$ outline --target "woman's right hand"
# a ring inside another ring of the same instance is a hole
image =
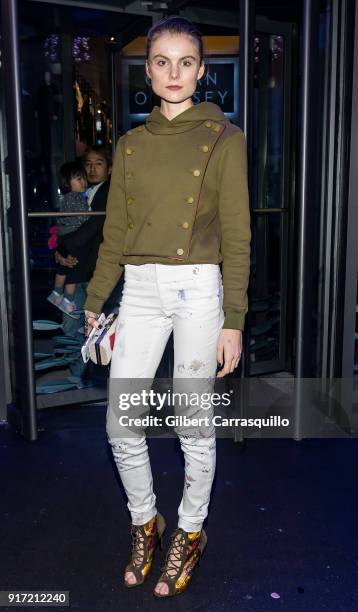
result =
[[[91,312],[91,311],[86,310],[84,311],[85,315],[85,336],[88,337],[92,330],[94,328],[98,329],[100,327],[98,323],[98,319],[100,316],[99,314]]]

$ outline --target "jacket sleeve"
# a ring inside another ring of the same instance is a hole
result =
[[[73,254],[78,249],[85,245],[90,243],[90,241],[102,228],[104,221],[104,216],[92,216],[75,231],[68,235],[63,239],[61,247],[57,250],[65,257],[69,254]]]
[[[87,299],[83,308],[92,312],[100,313],[103,305],[120,279],[124,269],[119,263],[123,250],[123,246],[127,228],[127,218],[124,177],[124,160],[123,149],[124,137],[121,137],[117,144],[112,170],[112,174],[106,209],[106,217],[103,229],[103,241],[100,246],[94,274],[87,288]]]
[[[223,146],[218,165],[219,215],[221,230],[221,245],[223,277],[224,301],[223,305],[225,316],[223,328],[244,330],[245,318],[248,308],[247,290],[250,272],[250,248],[251,238],[250,215],[247,175],[247,163],[246,142],[244,132],[240,129],[229,136]]]

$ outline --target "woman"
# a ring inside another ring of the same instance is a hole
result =
[[[125,284],[119,311],[116,339],[112,357],[110,380],[120,379],[119,388],[123,391],[126,382],[147,379],[149,385],[154,377],[170,333],[174,332],[174,381],[185,385],[189,380],[202,388],[214,383],[218,361],[222,367],[217,377],[223,377],[238,366],[242,348],[242,334],[247,306],[251,235],[247,185],[245,140],[243,132],[229,121],[216,104],[205,102],[193,106],[192,96],[205,70],[201,35],[191,23],[181,17],[170,17],[154,25],[148,33],[146,70],[154,91],[161,99],[160,107],[154,107],[145,124],[129,131],[119,139],[113,168],[104,233],[94,275],[88,287],[88,298],[85,305],[88,328],[95,325],[103,304],[125,269]],[[194,435],[186,435],[179,426],[177,430],[185,460],[185,484],[179,514],[178,528],[173,532],[164,568],[153,593],[160,597],[171,596],[185,589],[208,540],[202,526],[207,514],[215,466],[215,429],[207,428]],[[107,413],[107,434],[128,500],[132,521],[133,552],[125,571],[125,585],[131,587],[142,584],[151,569],[153,554],[165,528],[165,519],[157,511],[144,429],[134,430],[119,424],[120,411],[110,400]],[[223,285],[219,265],[223,261]]]

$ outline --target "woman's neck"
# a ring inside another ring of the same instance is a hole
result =
[[[174,104],[161,99],[161,103],[160,110],[165,117],[170,121],[183,112],[192,106],[193,104],[192,98],[189,98],[181,103]]]

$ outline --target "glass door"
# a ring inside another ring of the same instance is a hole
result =
[[[80,349],[84,341],[84,317],[83,312],[88,276],[76,282],[73,298],[77,314],[75,318],[63,310],[64,301],[55,304],[50,295],[57,288],[55,252],[62,229],[60,209],[62,197],[60,174],[63,164],[70,162],[85,163],[87,150],[93,151],[106,163],[106,174],[100,181],[110,181],[110,158],[122,126],[115,124],[112,61],[116,37],[125,32],[130,23],[134,32],[145,33],[152,23],[151,16],[110,11],[21,0],[19,4],[19,19],[23,128],[25,148],[26,193],[28,216],[34,355],[34,368],[37,409],[60,405],[102,401],[106,399],[108,370],[82,361]],[[105,213],[86,207],[76,218],[78,229],[94,216],[102,216],[102,226]],[[115,310],[118,304],[121,288],[120,282],[104,308],[105,312]],[[95,236],[91,235],[87,243],[88,255],[100,238],[101,228]],[[68,296],[65,282],[62,295]],[[89,185],[98,184],[93,179]]]
[[[59,169],[64,162],[80,160],[87,146],[104,147],[110,154],[118,137],[130,126],[142,121],[153,105],[144,75],[144,37],[152,22],[152,15],[126,13],[19,0],[20,68],[28,218],[36,395],[38,408],[106,398],[106,372],[95,368],[84,377],[79,350],[83,337],[83,318],[75,322],[46,299],[52,291],[56,269],[53,251],[50,247],[53,228],[59,217]],[[255,48],[255,75],[254,88],[255,128],[253,136],[255,166],[251,200],[254,218],[252,280],[250,289],[252,306],[247,323],[250,344],[249,375],[284,369],[290,366],[290,318],[289,290],[290,250],[292,158],[290,90],[293,86],[292,69],[293,38],[291,26],[257,18]],[[196,99],[216,102],[233,122],[239,122],[239,69],[240,45],[238,4],[223,15],[222,25],[216,26],[210,12],[200,11],[200,22],[195,17],[195,3],[186,2],[194,7],[186,16],[197,22],[202,32],[209,65],[208,77],[198,84]],[[166,378],[171,369],[172,347],[169,342],[158,375]],[[79,287],[75,300],[80,312],[84,302],[84,287]],[[120,285],[107,306],[111,310],[121,291]],[[9,243],[7,258],[11,278],[11,254],[15,246]]]
[[[253,237],[252,242],[252,268],[250,286],[250,302],[248,318],[249,342],[249,376],[291,369],[292,329],[292,306],[290,302],[293,259],[292,239],[294,203],[292,188],[294,182],[293,131],[294,67],[295,39],[293,33],[293,25],[257,17],[254,44],[254,84],[253,99],[254,109],[252,141],[253,145],[252,157],[253,162],[251,196]]]
[[[0,179],[0,387],[2,391],[0,398],[0,422],[6,420],[7,414],[7,406],[13,402],[11,391],[11,373],[10,360],[13,361],[13,351],[9,345],[9,324],[8,320],[9,310],[8,290],[7,281],[9,277],[8,261],[6,256],[7,246],[7,234],[6,203],[8,199],[8,182],[5,170],[5,161],[7,157],[6,126],[4,91],[4,78],[2,61],[0,63],[0,158],[1,162]],[[2,44],[2,36],[0,36],[0,57],[2,57],[1,42]],[[1,29],[2,25],[0,21],[0,34],[2,34]]]
[[[292,232],[293,206],[292,186],[294,182],[293,162],[293,109],[291,101],[293,97],[294,29],[292,25],[257,17],[254,56],[254,88],[253,97],[254,109],[252,141],[253,145],[252,157],[254,164],[252,176],[251,203],[253,218],[252,269],[250,288],[250,305],[246,329],[249,336],[249,366],[246,375],[255,375],[291,369],[291,354],[292,350],[290,284],[293,256],[290,238]],[[205,34],[205,24],[199,24],[204,34],[204,45],[209,69],[206,79],[198,83],[195,101],[210,100],[220,105],[228,118],[239,125],[239,89],[240,37],[229,31],[221,36]],[[118,122],[124,131],[143,122],[153,106],[157,103],[145,76],[145,37],[139,37],[119,50],[114,59],[115,89],[122,92],[117,98],[116,111]],[[172,364],[172,344],[170,340],[161,365],[162,376],[168,377]]]

